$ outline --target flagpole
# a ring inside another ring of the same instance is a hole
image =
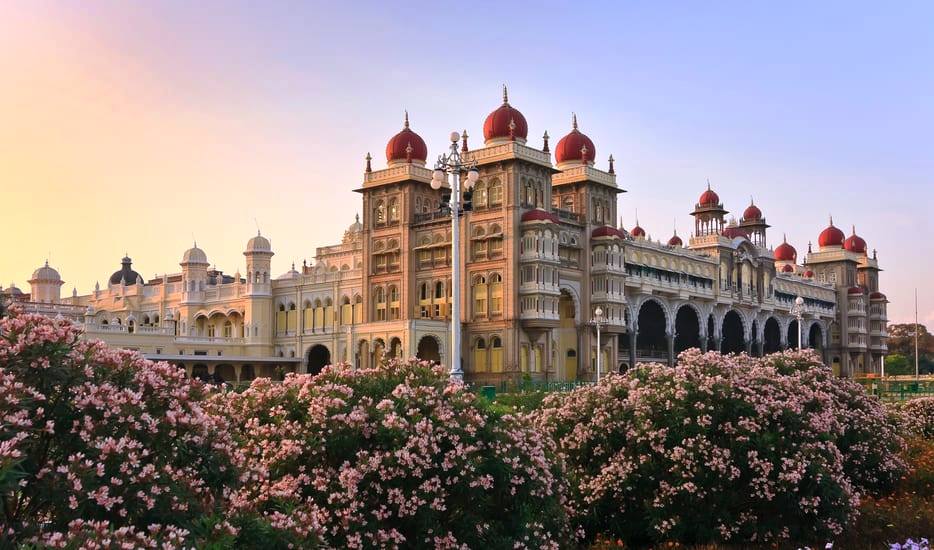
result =
[[[917,287],[915,290],[915,322],[914,333],[915,355],[915,373],[916,381],[919,377],[919,357],[918,352],[919,348],[918,344],[918,340],[920,329],[918,322],[918,308]]]

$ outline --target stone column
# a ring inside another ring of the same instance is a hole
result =
[[[752,348],[753,342],[751,341],[745,341],[744,343],[745,347],[745,351],[747,355],[751,355],[752,353]]]
[[[722,337],[718,335],[717,334],[714,338],[714,343],[715,349],[718,353],[722,351]]]
[[[675,338],[674,334],[666,333],[667,352],[668,358],[668,366],[673,367],[675,363],[675,355],[674,342]]]
[[[760,338],[756,343],[756,348],[757,356],[761,358],[764,354],[764,342]]]
[[[708,351],[708,347],[709,339],[707,335],[705,334],[701,334],[699,338],[700,342],[700,347],[701,351],[705,353]]]
[[[629,360],[630,368],[635,368],[636,364],[636,348],[637,334],[634,329],[629,331]]]

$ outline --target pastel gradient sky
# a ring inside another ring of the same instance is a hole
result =
[[[934,325],[934,221],[934,2],[796,2],[632,3],[466,2],[441,6],[435,2],[72,2],[8,1],[0,3],[0,184],[5,236],[0,261],[0,282],[21,285],[48,254],[66,281],[62,294],[86,293],[116,269],[125,250],[145,277],[178,270],[179,257],[195,238],[217,267],[229,273],[244,268],[242,249],[258,223],[274,245],[276,273],[313,256],[315,247],[336,242],[361,205],[357,193],[368,150],[383,167],[385,143],[401,126],[404,108],[434,157],[452,129],[466,129],[479,146],[483,117],[499,104],[501,83],[509,84],[511,102],[527,116],[533,146],[546,129],[555,140],[569,129],[572,110],[596,145],[599,166],[613,153],[624,189],[619,207],[628,228],[638,219],[654,238],[669,238],[674,221],[683,236],[693,228],[689,212],[709,177],[728,209],[738,216],[753,195],[772,225],[770,241],[780,243],[783,231],[802,254],[832,215],[848,234],[852,223],[879,255],[892,321],[908,321],[913,315],[912,288],[920,288],[921,318]]]

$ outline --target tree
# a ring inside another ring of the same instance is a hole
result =
[[[889,339],[888,344],[890,352],[912,357],[914,357],[914,345],[915,323],[907,324],[894,324],[888,326]],[[924,325],[919,324],[918,342],[919,352],[920,356],[934,356],[934,335],[931,334]]]

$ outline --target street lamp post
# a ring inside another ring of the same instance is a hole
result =
[[[460,308],[461,304],[459,235],[460,231],[459,222],[462,212],[462,199],[459,181],[461,173],[466,171],[465,187],[469,192],[480,177],[475,162],[464,162],[458,149],[459,132],[452,132],[450,136],[451,143],[448,155],[439,155],[431,181],[432,189],[439,190],[445,184],[447,174],[451,174],[451,192],[449,206],[452,222],[451,241],[452,245],[451,264],[452,303],[451,308],[451,377],[463,381],[463,373],[461,361],[461,317]]]
[[[790,313],[796,317],[798,324],[798,350],[803,349],[802,336],[802,321],[804,310],[804,299],[800,296],[795,298],[794,304],[791,309]]]
[[[596,380],[599,384],[601,375],[602,356],[601,337],[601,330],[604,324],[606,323],[603,310],[598,306],[594,312],[594,316],[591,322],[596,327],[597,347],[596,370]]]

